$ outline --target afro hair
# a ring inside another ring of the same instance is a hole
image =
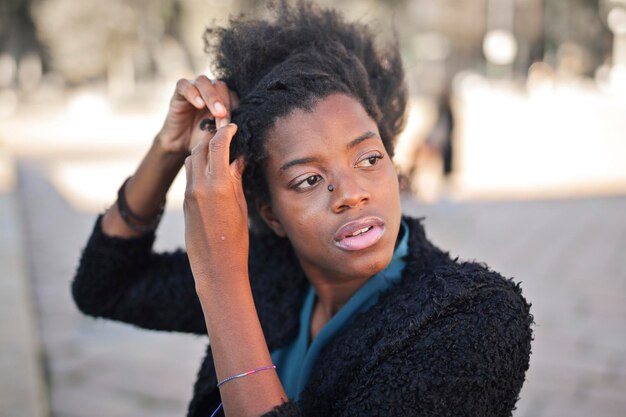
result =
[[[335,10],[323,9],[307,1],[299,1],[293,4],[286,0],[282,0],[269,8],[273,15],[268,19],[252,19],[242,15],[231,18],[228,27],[209,28],[204,33],[205,48],[212,58],[213,70],[240,98],[240,106],[232,112],[232,119],[239,127],[231,146],[231,160],[243,155],[246,161],[243,184],[250,211],[252,226],[258,230],[263,229],[255,209],[256,201],[269,201],[269,193],[264,171],[266,134],[280,117],[285,117],[296,109],[310,110],[316,101],[334,93],[343,93],[357,99],[377,124],[386,151],[392,157],[395,139],[403,128],[407,96],[401,59],[397,43],[381,49],[376,47],[374,37],[367,25],[347,22]]]

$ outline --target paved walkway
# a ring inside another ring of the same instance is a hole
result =
[[[14,160],[0,148],[0,369],[0,417],[44,417],[47,413],[47,402],[41,364],[41,352],[36,323],[35,310],[31,294],[31,282],[28,278],[23,252],[24,242],[23,224],[15,188],[13,172]]]
[[[405,195],[404,212],[426,217],[426,230],[436,243],[462,258],[483,260],[494,269],[521,282],[525,295],[532,302],[536,323],[531,365],[515,417],[569,416],[623,417],[626,409],[626,239],[626,197],[526,202],[482,203],[458,203],[445,201],[432,205],[422,205]],[[85,317],[78,312],[70,298],[69,287],[79,255],[93,224],[95,213],[76,210],[49,180],[48,160],[22,159],[19,165],[16,199],[7,205],[4,194],[0,200],[0,219],[3,231],[0,250],[3,256],[21,241],[24,245],[25,274],[18,290],[10,289],[11,293],[30,304],[32,321],[20,322],[5,314],[0,315],[0,330],[9,327],[29,334],[28,326],[34,326],[36,337],[23,339],[31,344],[41,340],[50,412],[55,417],[183,416],[191,393],[191,388],[206,340],[198,337],[142,331],[129,326]],[[157,249],[169,249],[181,245],[183,240],[183,219],[181,211],[170,211],[165,217],[158,236]],[[22,369],[3,366],[0,370],[0,393],[7,384],[20,389]],[[0,405],[0,417],[40,415],[22,412],[19,404],[2,401]],[[3,276],[2,301],[9,299]],[[3,332],[0,338],[4,356],[7,339]],[[5,225],[11,225],[12,237],[4,234]],[[37,346],[24,346],[28,350],[37,352]]]

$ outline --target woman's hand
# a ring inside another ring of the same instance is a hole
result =
[[[237,130],[237,126],[231,123],[218,129],[216,133],[204,132],[204,136],[185,160],[187,183],[184,202],[185,232],[185,242],[190,263],[198,291],[213,291],[221,287],[230,277],[247,277],[247,267],[249,246],[249,238],[247,206],[242,186],[243,159],[238,159],[229,164],[229,148],[231,140]]]
[[[168,112],[163,126],[156,139],[167,152],[187,154],[205,133],[200,128],[200,121],[206,118],[214,119],[217,128],[229,123],[231,110],[237,107],[238,99],[235,93],[229,90],[228,86],[222,81],[213,81],[202,75],[193,80],[181,79],[177,82],[175,91],[171,99]]]

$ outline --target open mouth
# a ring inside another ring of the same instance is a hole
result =
[[[360,229],[355,232],[351,234],[346,236],[347,237],[354,237],[367,232],[373,228],[375,226],[369,226],[362,229]]]
[[[366,249],[377,243],[383,235],[385,230],[384,223],[380,218],[367,218],[348,223],[340,228],[336,234],[334,241],[335,245],[344,250],[353,251]]]

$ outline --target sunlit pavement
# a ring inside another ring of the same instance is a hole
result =
[[[85,317],[78,312],[71,299],[69,288],[81,249],[89,236],[96,215],[114,200],[118,185],[136,166],[151,138],[144,134],[133,144],[101,141],[99,146],[73,146],[79,138],[69,139],[66,146],[35,142],[9,147],[16,174],[15,186],[0,193],[2,274],[14,281],[2,278],[2,300],[11,300],[0,316],[1,370],[0,387],[12,387],[12,393],[0,392],[0,416],[45,416],[47,406],[54,417],[183,416],[207,339],[186,335],[144,331],[129,326]],[[425,218],[426,229],[433,241],[460,258],[481,260],[506,276],[521,281],[525,296],[531,301],[536,322],[531,365],[515,417],[570,416],[623,416],[626,409],[626,284],[626,196],[527,201],[475,202],[445,198],[434,204],[421,204],[411,196],[403,195],[404,212]],[[179,178],[158,234],[156,250],[175,249],[183,244],[182,188]],[[24,403],[39,398],[39,406],[25,412]]]
[[[24,242],[23,223],[14,186],[13,166],[11,158],[0,148],[0,368],[0,416],[12,416],[35,417],[46,415],[47,407],[42,369],[40,365],[40,345],[36,327],[35,310],[31,293],[31,282],[27,277],[23,252]]]

